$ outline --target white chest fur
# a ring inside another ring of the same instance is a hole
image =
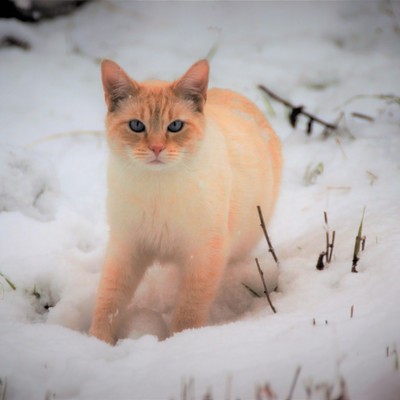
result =
[[[156,258],[173,258],[174,254],[188,253],[206,241],[214,230],[223,230],[227,228],[230,194],[230,179],[231,171],[227,170],[226,151],[223,147],[222,136],[214,146],[209,139],[205,140],[197,154],[189,162],[178,169],[172,168],[158,171],[131,167],[117,156],[111,154],[109,166],[109,185],[108,208],[111,233],[118,241],[131,243],[148,252]]]

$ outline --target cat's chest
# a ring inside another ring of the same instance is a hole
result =
[[[215,203],[215,199],[221,200],[212,189],[209,182],[205,177],[197,175],[188,177],[180,176],[173,179],[150,179],[152,178],[132,180],[129,187],[110,187],[109,198],[109,220],[111,229],[117,232],[124,241],[128,241],[157,256],[163,256],[167,257],[173,253],[182,251],[191,248],[199,243],[219,217],[219,206]]]

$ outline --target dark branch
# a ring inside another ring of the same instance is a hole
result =
[[[291,400],[294,392],[295,387],[297,383],[298,378],[301,371],[301,366],[297,367],[290,391],[288,396],[286,400]]]
[[[276,310],[272,303],[270,298],[269,295],[267,287],[265,282],[264,275],[259,264],[258,258],[255,258],[255,259],[260,276],[264,287],[264,293],[273,312],[276,313]]]
[[[330,250],[329,254],[329,258],[327,260],[328,263],[330,263],[332,258],[333,251],[335,240],[335,231],[333,231],[332,234],[332,240],[330,244],[329,245]]]
[[[260,205],[259,207],[258,205],[257,208],[260,220],[260,225],[263,231],[269,247],[269,251],[272,255],[277,265],[279,266],[279,261],[277,257],[273,247],[267,231],[263,216]]]
[[[258,85],[258,88],[275,100],[281,103],[291,110],[289,117],[290,122],[293,127],[297,126],[296,125],[298,115],[303,115],[309,119],[307,130],[307,134],[311,134],[312,126],[314,122],[318,123],[322,125],[326,128],[331,130],[335,130],[339,127],[335,124],[329,123],[323,120],[316,116],[305,111],[303,106],[296,106],[284,99],[274,93],[263,85]]]
[[[351,272],[354,273],[358,273],[357,269],[356,269],[359,259],[359,257],[355,256],[354,255],[352,262],[352,267]]]
[[[255,297],[261,298],[259,297],[261,297],[256,291],[246,284],[242,282],[241,284]]]
[[[321,252],[319,256],[317,261],[316,268],[319,270],[323,270],[325,267],[323,260],[323,259],[326,255],[326,253],[325,252]]]
[[[374,118],[368,115],[357,112],[352,112],[351,115],[353,117],[362,119],[366,120],[370,122],[374,122]]]
[[[325,256],[326,261],[328,264],[331,262],[335,240],[335,231],[332,232],[332,240],[330,237],[330,233],[328,225],[328,216],[326,211],[324,211],[324,218],[326,230],[326,250],[323,252],[321,252],[318,258],[316,268],[319,270],[323,270],[325,267],[323,260]]]

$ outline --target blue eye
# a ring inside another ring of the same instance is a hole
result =
[[[168,131],[175,133],[181,131],[184,125],[184,122],[180,120],[176,120],[174,121],[168,125]]]
[[[145,131],[145,125],[140,121],[136,119],[129,121],[129,126],[131,130],[135,132],[140,133]]]

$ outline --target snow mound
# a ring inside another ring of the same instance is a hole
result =
[[[55,167],[44,157],[24,149],[10,146],[5,146],[0,151],[0,212],[14,211],[18,211],[30,217],[45,221],[53,218],[56,210],[57,201],[58,183]]]

